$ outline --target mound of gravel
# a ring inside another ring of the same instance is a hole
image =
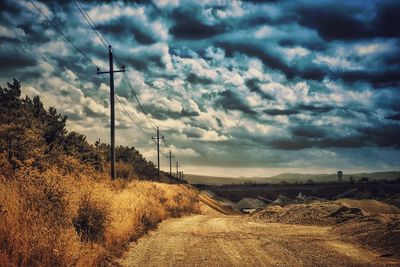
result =
[[[253,215],[253,217],[269,222],[310,225],[318,225],[325,226],[332,225],[362,216],[366,214],[364,211],[356,208],[350,208],[340,203],[332,202],[321,202],[317,201],[315,202],[300,204],[291,204],[282,207],[278,205],[271,205]]]
[[[341,236],[345,241],[354,242],[377,251],[382,255],[400,257],[400,218],[393,217],[382,215],[372,215],[374,216],[363,217],[343,223],[333,227],[331,231]]]
[[[263,208],[267,205],[264,202],[258,199],[248,198],[244,198],[242,199],[234,205],[234,208],[238,209],[236,210],[247,209],[254,209]]]
[[[331,231],[340,236],[340,238],[349,242],[353,242],[376,251],[385,256],[391,256],[400,257],[400,216],[396,207],[389,207],[389,205],[375,200],[356,201],[350,200],[342,200],[338,201],[327,201],[321,202],[317,201],[309,203],[299,204],[292,204],[284,206],[275,205],[271,205],[260,211],[253,214],[252,217],[262,221],[280,223],[311,225],[324,226],[332,226]],[[379,209],[383,212],[378,213]]]

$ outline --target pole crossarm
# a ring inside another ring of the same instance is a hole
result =
[[[108,74],[111,72],[109,71],[99,71],[99,70],[98,68],[97,74]],[[123,65],[121,70],[114,70],[113,73],[120,72],[125,72],[125,65],[124,67]]]

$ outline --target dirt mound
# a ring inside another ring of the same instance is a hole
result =
[[[363,217],[343,223],[333,227],[331,231],[341,236],[345,241],[354,242],[380,252],[383,255],[400,257],[400,219],[396,218],[390,218],[389,216],[381,215],[372,215],[374,216]]]
[[[337,234],[344,240],[356,243],[374,250],[378,252],[382,255],[400,257],[400,214],[398,208],[376,200],[360,200],[342,199],[335,201],[327,201],[321,202],[317,201],[303,204],[292,204],[284,206],[272,205],[268,206],[264,209],[252,215],[254,218],[269,222],[279,223],[311,225],[328,226],[332,226],[331,231]]]
[[[372,199],[357,200],[353,199],[341,199],[336,201],[337,202],[342,204],[348,207],[361,209],[369,213],[374,214],[400,214],[400,208],[398,208],[392,205],[379,201]]]
[[[239,210],[246,209],[254,209],[263,208],[267,205],[262,201],[257,199],[249,198],[244,198],[242,199],[234,205],[234,209],[235,208]]]
[[[202,190],[201,193],[209,197],[214,200],[214,201],[220,205],[225,206],[229,206],[233,207],[235,204],[235,202],[233,202],[220,196],[209,190]]]
[[[223,214],[228,215],[236,215],[240,213],[236,211],[230,206],[228,205],[222,205],[217,201],[209,196],[209,195],[202,193],[201,193],[198,195],[200,202],[217,211]]]
[[[366,212],[356,208],[350,208],[340,203],[334,202],[321,202],[318,201],[304,204],[292,204],[284,206],[272,205],[267,207],[263,210],[258,212],[253,215],[256,218],[271,222],[295,224],[314,225],[332,225],[361,216]]]

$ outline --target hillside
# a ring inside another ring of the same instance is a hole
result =
[[[232,184],[255,183],[272,183],[272,184],[284,182],[292,183],[299,182],[307,182],[308,180],[312,180],[315,182],[322,182],[337,181],[337,174],[311,174],[289,173],[285,173],[277,175],[268,177],[225,177],[207,176],[190,174],[186,174],[185,176],[188,182],[192,184],[202,184],[213,185]],[[343,181],[348,181],[349,177],[352,177],[357,180],[363,177],[367,177],[371,180],[394,180],[400,177],[400,171],[389,171],[385,172],[359,173],[343,174]]]
[[[111,181],[109,173],[108,145],[97,142],[93,144],[88,143],[84,135],[74,132],[68,132],[66,128],[67,117],[57,113],[54,107],[45,110],[39,96],[21,98],[21,84],[15,80],[5,88],[0,88],[0,266],[106,266],[112,258],[121,254],[130,242],[136,240],[166,218],[196,212],[197,193],[183,185],[172,185],[153,181],[157,173],[154,164],[146,160],[135,148],[119,146],[116,150],[118,179]],[[170,181],[162,175],[161,182]]]

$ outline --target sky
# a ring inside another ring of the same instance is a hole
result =
[[[340,169],[345,172],[400,170],[400,1],[339,1],[335,0],[303,1],[237,1],[155,0],[151,1],[84,1],[80,2],[100,31],[112,45],[118,59],[114,67],[126,66],[126,73],[131,83],[131,88],[120,73],[115,74],[116,95],[131,117],[127,116],[122,106],[116,101],[116,144],[136,147],[149,160],[156,162],[156,147],[151,137],[155,132],[149,122],[158,127],[165,138],[161,151],[166,155],[170,148],[186,173],[222,176],[267,176],[290,172],[313,173],[333,173]],[[109,93],[108,78],[96,74],[96,66],[103,70],[108,70],[108,50],[91,29],[73,1],[33,1],[94,64],[84,57],[55,30],[29,1],[13,0],[1,0],[0,5],[0,83],[3,87],[14,78],[21,80],[24,94],[39,95],[47,107],[52,106],[68,117],[68,129],[82,133],[92,142],[100,138],[104,142],[109,142]],[[147,119],[136,102],[132,87],[147,114]],[[168,160],[162,156],[161,169],[168,170]]]

